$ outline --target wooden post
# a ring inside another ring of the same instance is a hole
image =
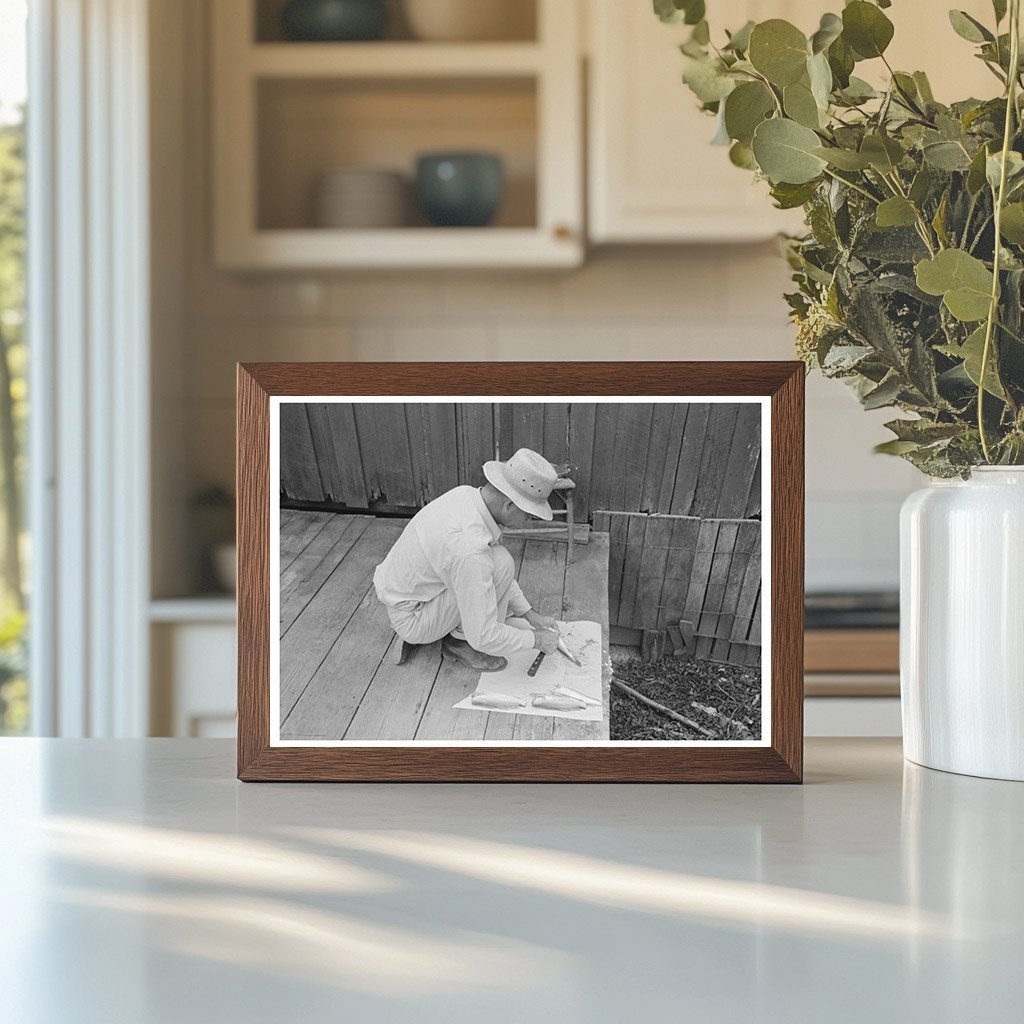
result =
[[[662,630],[649,630],[645,629],[642,633],[641,646],[641,657],[644,664],[660,660],[664,656],[666,637],[666,632]]]
[[[574,490],[570,490],[565,493],[565,498],[567,514],[568,543],[567,560],[567,564],[573,563],[574,543]]]

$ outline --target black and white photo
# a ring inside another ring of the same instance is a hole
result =
[[[271,489],[271,743],[279,746],[404,744],[447,745],[767,745],[770,734],[771,658],[766,658],[771,578],[762,530],[769,531],[770,452],[762,442],[770,427],[769,400],[759,397],[629,398],[360,398],[273,397],[270,409]]]

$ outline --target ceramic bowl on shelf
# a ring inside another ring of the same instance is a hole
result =
[[[404,0],[404,9],[409,26],[416,38],[426,41],[485,41],[530,39],[535,37],[535,0]]]
[[[397,228],[405,225],[408,202],[408,183],[406,177],[398,172],[360,167],[341,167],[327,170],[319,180],[316,198],[316,221],[318,228],[361,229]]]
[[[480,152],[446,152],[425,154],[418,159],[416,173],[416,189],[420,203],[429,222],[435,226],[454,227],[478,227],[488,225],[496,214],[504,196],[504,172],[502,159],[495,154]]]
[[[293,41],[366,41],[382,39],[386,31],[388,20],[387,0],[289,0],[281,12],[281,26],[286,39]]]

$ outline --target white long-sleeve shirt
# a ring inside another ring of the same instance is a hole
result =
[[[434,499],[413,517],[374,574],[376,594],[385,605],[397,606],[402,602],[428,602],[446,590],[453,594],[460,613],[462,630],[473,649],[492,655],[503,655],[534,648],[534,631],[514,628],[498,620],[497,597],[493,574],[494,564],[487,548],[500,542],[501,530],[487,508],[479,489],[469,486],[459,486]],[[530,610],[530,605],[514,579],[510,586],[508,607],[512,614],[521,616]]]

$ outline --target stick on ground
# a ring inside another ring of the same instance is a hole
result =
[[[633,698],[649,706],[655,710],[679,722],[709,738],[714,739],[718,738],[714,733],[706,729],[695,722],[660,704],[647,697],[618,680],[612,678],[612,685]]]

